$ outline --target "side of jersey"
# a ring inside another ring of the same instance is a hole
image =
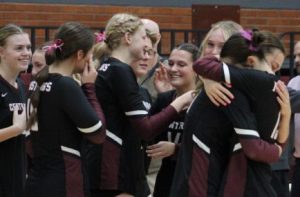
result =
[[[22,197],[23,195],[25,184],[25,158],[24,135],[20,135],[9,139],[0,143],[0,196],[11,197]],[[26,99],[25,96],[25,90],[21,81],[17,78],[18,86],[18,90],[12,86],[0,76],[0,128],[4,128],[12,125],[13,113],[14,109],[22,109],[22,106],[25,106]]]
[[[84,135],[93,135],[100,128],[102,124],[80,87],[72,78],[62,76],[58,74],[49,74],[49,78],[39,87],[35,81],[31,82],[30,87],[30,91],[40,88],[40,100],[37,111],[38,121],[31,129],[31,136],[33,152],[32,167],[30,170],[26,186],[26,193],[28,196],[61,197],[73,196],[80,197],[86,196],[85,192],[86,186],[84,182],[84,169],[82,165],[81,141]],[[32,111],[30,99],[28,101],[28,111]]]
[[[140,138],[132,127],[129,119],[133,117],[142,117],[148,115],[147,108],[148,104],[144,102],[135,76],[130,66],[114,58],[110,58],[101,65],[98,71],[98,76],[96,80],[96,90],[97,96],[101,104],[102,104],[107,123],[106,139],[101,147],[100,154],[100,164],[94,169],[99,173],[92,183],[92,188],[104,190],[120,190],[135,195],[139,192],[139,188],[144,188],[144,166],[142,163],[144,152]]]

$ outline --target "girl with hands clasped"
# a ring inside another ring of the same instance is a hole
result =
[[[26,111],[25,107],[26,99],[25,93],[26,91],[24,85],[18,77],[19,73],[26,70],[30,62],[32,54],[31,49],[31,45],[28,34],[23,31],[20,27],[12,24],[8,24],[0,29],[0,115],[0,185],[0,196],[11,197],[22,197],[23,195],[25,183],[25,162],[24,135],[20,135],[26,129]]]
[[[85,166],[83,163],[81,147],[83,137],[93,143],[99,144],[103,142],[105,137],[105,121],[100,104],[97,101],[94,84],[97,74],[96,70],[91,64],[92,47],[94,43],[94,35],[88,28],[79,23],[73,22],[69,22],[62,25],[57,31],[54,40],[51,45],[45,47],[46,52],[45,55],[47,66],[41,70],[30,84],[29,89],[30,97],[28,100],[28,111],[30,115],[29,121],[27,126],[30,131],[29,139],[32,145],[32,166],[30,169],[26,185],[26,196],[35,197],[61,197],[74,196],[83,197],[87,195],[86,190],[87,187],[86,182]],[[82,73],[81,78],[81,88],[78,84],[71,76],[76,73]]]
[[[170,83],[175,89],[164,93],[159,94],[157,99],[153,105],[150,111],[154,114],[162,110],[177,97],[187,92],[192,91],[196,88],[197,76],[192,67],[193,63],[199,56],[199,48],[192,44],[184,43],[173,49],[170,55],[168,63],[164,68]],[[153,196],[156,197],[162,197],[169,196],[171,184],[173,179],[173,175],[175,170],[177,158],[177,152],[181,142],[182,135],[186,110],[181,112],[179,117],[169,124],[165,131],[158,138],[157,136],[158,143],[147,147],[146,154],[154,159],[159,158],[163,159],[162,164],[157,176]]]

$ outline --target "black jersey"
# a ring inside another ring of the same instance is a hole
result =
[[[170,196],[175,197],[197,197],[216,196],[217,190],[219,186],[228,160],[230,149],[230,144],[228,140],[232,134],[232,125],[221,109],[214,106],[210,101],[204,91],[196,97],[186,115],[182,140],[179,153]]]
[[[97,96],[103,107],[107,120],[107,136],[102,148],[100,158],[100,163],[94,171],[100,171],[99,179],[94,179],[94,183],[92,183],[92,189],[109,190],[117,190],[135,195],[142,192],[138,191],[144,188],[144,166],[143,162],[144,150],[142,146],[141,139],[142,132],[147,135],[157,132],[157,128],[154,128],[162,122],[166,125],[168,125],[172,117],[177,116],[177,112],[173,111],[171,117],[166,119],[162,117],[158,119],[155,125],[148,120],[148,129],[140,128],[135,127],[135,120],[140,120],[144,118],[148,118],[147,104],[143,100],[135,75],[130,66],[114,58],[110,58],[100,66],[98,76],[96,80],[96,90]],[[169,107],[168,110],[174,110]],[[144,137],[143,139],[148,140]]]
[[[36,123],[31,129],[31,136],[33,152],[32,167],[30,170],[26,186],[26,195],[32,197],[48,197],[69,197],[73,196],[80,197],[86,196],[84,190],[86,186],[84,182],[84,171],[81,159],[81,146],[82,136],[91,137],[97,137],[104,134],[100,130],[103,125],[97,114],[92,107],[80,86],[70,77],[65,77],[58,74],[49,74],[48,79],[39,87],[35,81],[31,82],[29,89],[32,92],[35,88],[40,88],[41,94],[39,104],[37,110],[37,115],[38,119]],[[28,101],[29,111],[31,106],[30,99]]]
[[[190,197],[207,196],[211,197],[218,196],[221,188],[225,170],[228,164],[232,150],[237,148],[232,141],[233,136],[238,136],[242,147],[249,155],[253,154],[256,159],[267,160],[274,160],[278,159],[278,148],[263,141],[258,136],[250,137],[235,135],[233,128],[237,125],[245,131],[250,131],[257,133],[256,121],[253,113],[251,112],[249,102],[243,94],[235,89],[231,89],[236,98],[228,107],[217,107],[212,104],[204,91],[199,94],[191,106],[186,116],[182,142],[181,145],[170,196],[175,197]],[[240,162],[241,167],[246,166]]]
[[[240,130],[235,124],[235,129],[237,134],[244,137],[252,137],[253,135],[271,143],[275,143],[278,135],[278,126],[280,118],[280,108],[276,98],[277,95],[275,91],[275,87],[277,79],[275,75],[260,71],[239,69],[234,67],[223,64],[224,78],[234,86],[243,92],[249,99],[252,111],[255,115],[259,132],[257,133]],[[247,159],[247,177],[243,196],[255,196],[259,197],[270,196],[276,196],[275,192],[270,183],[271,181],[271,169],[269,163],[262,161],[263,160],[257,161],[249,159]],[[233,182],[226,181],[224,196],[233,196],[233,193],[229,189],[232,188]],[[235,162],[240,162],[241,156],[235,155],[242,153],[236,152],[229,165],[235,165],[234,162],[234,157],[240,157]],[[228,172],[226,180],[231,180],[234,173]],[[236,146],[239,146],[238,141]],[[236,196],[240,196],[237,193]],[[238,182],[242,183],[243,181]]]
[[[277,78],[273,75],[261,71],[246,69],[239,69],[232,66],[229,66],[214,59],[207,58],[200,64],[195,64],[196,69],[195,70],[207,77],[209,77],[219,81],[223,81],[242,91],[249,99],[252,111],[255,115],[259,132],[245,129],[240,127],[238,122],[234,125],[236,133],[241,138],[260,138],[268,142],[273,143],[276,141],[278,133],[278,125],[280,118],[279,105],[276,99],[275,87]],[[274,162],[274,160],[270,161],[268,156],[257,159],[249,157],[250,159],[246,158],[240,150],[241,146],[237,139],[236,142],[232,157],[229,165],[228,172],[224,180],[225,187],[224,192],[224,196],[239,196],[243,195],[250,196],[274,196],[275,194],[270,182],[271,178],[271,174],[269,162]],[[241,165],[243,162],[246,166]],[[235,185],[239,182],[239,186]],[[236,168],[238,166],[241,168]]]
[[[177,159],[177,154],[167,157],[163,158],[161,167],[157,175],[154,190],[154,197],[162,197],[169,196],[171,186],[176,165]],[[178,118],[172,122],[164,132],[156,138],[156,142],[162,141],[166,141],[170,142],[175,143],[177,148],[181,142],[185,116],[185,111],[180,113]],[[159,112],[170,104],[176,97],[176,91],[172,90],[164,93],[159,94],[151,109],[151,115]]]
[[[19,135],[19,136],[11,138],[0,143],[0,196],[7,197],[21,197],[25,195],[23,195],[25,184],[25,160],[24,135]],[[24,84],[17,78],[18,90],[12,86],[4,79],[0,75],[0,128],[4,128],[8,127],[12,125],[13,115],[14,108],[18,108],[22,109],[22,104],[24,108],[26,102]]]

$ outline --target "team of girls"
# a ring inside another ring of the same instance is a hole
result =
[[[152,107],[136,81],[150,70],[141,62],[148,58],[155,42],[138,17],[130,14],[116,14],[107,23],[104,37],[93,47],[95,41],[94,34],[84,25],[74,22],[65,23],[58,29],[52,42],[43,48],[47,65],[38,72],[29,86],[29,92],[25,91],[24,84],[18,78],[19,73],[26,70],[32,56],[28,34],[24,33],[18,26],[8,25],[0,29],[1,114],[7,114],[0,119],[0,150],[5,162],[1,162],[0,195],[12,197],[25,195],[30,197],[39,196],[90,196],[145,197],[150,194],[144,174],[144,151],[152,158],[159,157],[164,158],[155,187],[154,197],[165,196],[229,196],[274,195],[269,183],[268,162],[277,161],[287,137],[290,113],[288,93],[282,83],[277,83],[273,71],[280,68],[284,58],[284,49],[278,39],[271,34],[262,32],[249,33],[245,31],[230,37],[234,32],[239,32],[242,28],[234,23],[220,23],[204,41],[200,50],[202,59],[195,64],[194,68],[196,72],[208,78],[227,83],[227,87],[204,78],[204,88],[194,100],[194,90],[199,79],[192,69],[193,62],[199,57],[199,49],[191,44],[183,44],[172,50],[166,70],[169,80],[174,90],[159,95]],[[32,161],[25,185],[25,137],[21,134],[24,129],[30,130],[26,140]],[[231,65],[245,65],[273,73],[269,75],[260,71],[246,70],[227,65],[217,59],[205,57],[210,54],[218,56],[221,51],[221,60]],[[151,140],[158,135],[159,143],[144,148],[143,141]],[[81,88],[71,75],[80,73]],[[232,180],[238,181],[240,185],[239,189],[232,188]],[[210,37],[219,37],[216,49]],[[232,27],[230,31],[222,31],[221,24]],[[217,102],[227,103],[227,107],[216,107]],[[27,96],[27,114],[28,120],[26,126],[25,105]],[[98,60],[98,74],[95,68],[93,60]],[[273,101],[263,106],[263,98]],[[208,92],[212,86],[216,89],[214,93]],[[230,102],[225,96],[234,97]],[[239,48],[238,52],[230,50],[234,48]],[[262,118],[269,120],[262,123]],[[246,77],[251,83],[245,82]],[[275,88],[278,95],[276,100]]]

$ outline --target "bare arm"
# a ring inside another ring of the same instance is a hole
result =
[[[232,99],[234,99],[234,97],[232,93],[220,83],[209,79],[202,78],[202,80],[204,84],[204,88],[211,102],[218,106],[222,105],[225,106],[228,104],[230,104]]]
[[[287,89],[283,82],[279,81],[276,86],[276,91],[279,96],[278,95],[277,99],[281,107],[281,112],[280,110],[281,116],[281,118],[279,126],[279,131],[277,140],[279,144],[284,144],[286,141],[289,135],[289,128],[291,113],[291,108],[289,94]]]

